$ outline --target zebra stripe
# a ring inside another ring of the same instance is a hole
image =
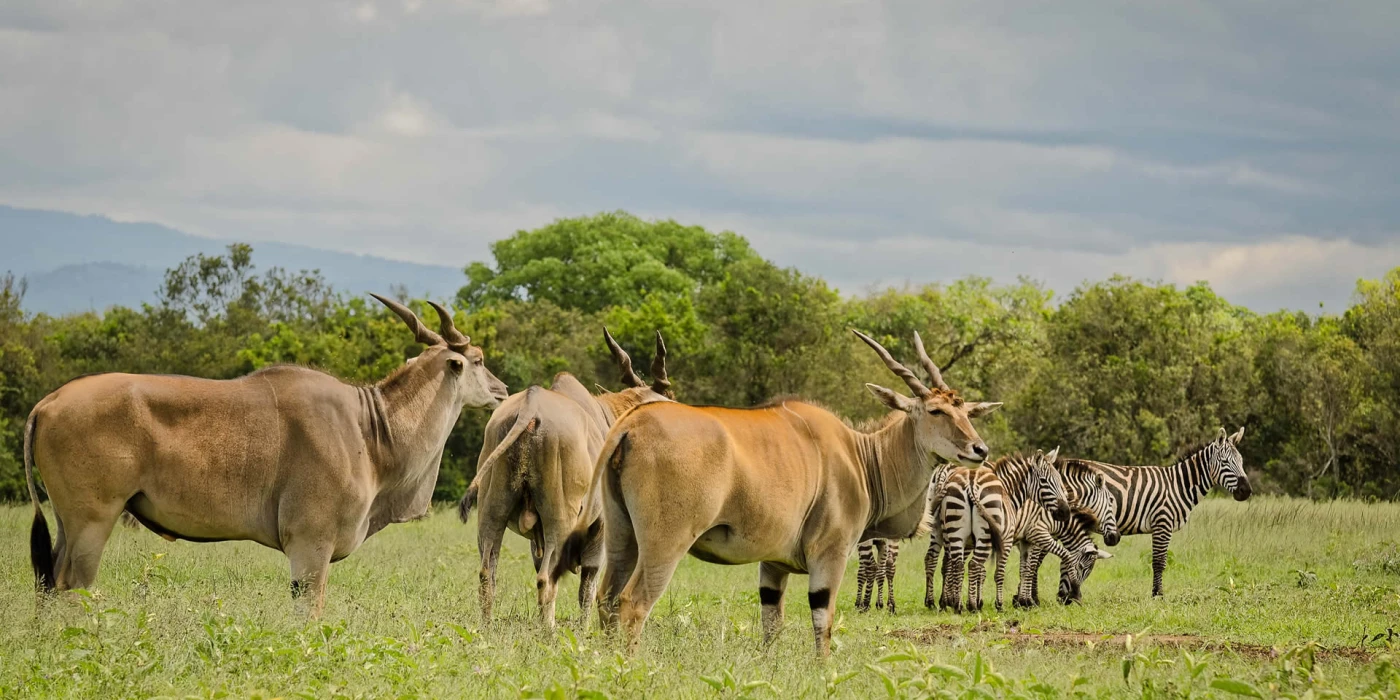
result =
[[[1237,447],[1245,429],[1228,436],[1222,427],[1219,437],[1192,451],[1172,466],[1122,466],[1084,460],[1065,460],[1087,465],[1103,472],[1107,486],[1116,500],[1117,524],[1121,535],[1151,534],[1153,546],[1153,596],[1163,595],[1162,579],[1171,535],[1186,523],[1192,510],[1212,487],[1220,487],[1232,494],[1238,502],[1250,498],[1251,487],[1243,468],[1243,459]]]
[[[1030,515],[1029,536],[1018,543],[1020,554],[1020,585],[1012,604],[1018,607],[1039,606],[1038,585],[1038,569],[1046,554],[1054,554],[1061,562],[1062,583],[1060,599],[1063,603],[1080,600],[1080,587],[1101,555],[1089,536],[1092,531],[1103,532],[1106,544],[1113,545],[1119,541],[1115,500],[1106,483],[1103,473],[1083,463],[1064,461],[1056,465],[1070,497],[1071,507],[1076,516],[1063,521],[1055,521],[1042,508]]]
[[[1035,520],[1035,510],[1042,509],[1061,517],[1068,517],[1070,511],[1065,486],[1053,464],[1057,454],[1056,450],[1047,455],[1038,451],[1034,457],[1017,456],[1002,458],[989,468],[955,470],[948,478],[943,503],[941,543],[944,549],[943,586],[940,606],[960,612],[964,551],[967,545],[973,545],[973,554],[967,565],[968,589],[967,609],[976,610],[982,606],[981,588],[984,581],[987,558],[995,553],[996,608],[1000,610],[1009,545],[1030,535],[1025,523]],[[932,541],[926,557],[926,576],[938,554]]]

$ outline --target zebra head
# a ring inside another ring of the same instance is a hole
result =
[[[1090,540],[1079,549],[1071,552],[1071,558],[1062,565],[1062,574],[1057,595],[1058,600],[1065,605],[1082,602],[1082,584],[1091,574],[1098,560],[1112,558],[1112,554],[1098,547]]]
[[[1101,532],[1106,546],[1115,546],[1121,538],[1116,519],[1117,505],[1114,495],[1108,488],[1103,474],[1095,470],[1089,488],[1077,490],[1075,494],[1075,511],[1089,516],[1094,522],[1093,528]]]
[[[1252,494],[1251,486],[1243,467],[1243,458],[1237,447],[1244,433],[1243,426],[1234,434],[1228,435],[1222,426],[1219,437],[1212,443],[1212,460],[1214,484],[1226,490],[1238,501],[1246,501]]]
[[[1059,448],[1057,447],[1048,454],[1038,450],[1030,464],[1029,477],[1035,484],[1039,504],[1049,512],[1055,520],[1062,522],[1069,520],[1070,512],[1066,489],[1060,474],[1054,465],[1058,455]]]

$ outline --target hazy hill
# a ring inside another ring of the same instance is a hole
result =
[[[31,311],[54,314],[92,309],[101,310],[113,305],[135,306],[154,299],[166,271],[194,253],[218,254],[233,240],[198,237],[156,224],[116,222],[106,218],[0,206],[0,275],[7,270],[27,279],[29,284],[24,306]],[[334,287],[346,293],[387,292],[393,285],[405,285],[412,293],[441,299],[452,297],[466,279],[459,268],[417,264],[279,243],[250,241],[254,248],[254,260],[260,271],[277,265],[291,270],[318,269]]]

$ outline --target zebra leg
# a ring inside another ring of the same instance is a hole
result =
[[[894,586],[896,565],[899,547],[898,541],[890,540],[887,544],[884,564],[882,571],[888,587],[887,600],[887,609],[890,614],[895,614]]]
[[[972,611],[980,611],[983,605],[982,588],[986,578],[986,564],[992,549],[990,541],[979,538],[975,543],[972,558],[968,566],[968,591],[967,610]]]
[[[870,588],[873,582],[872,578],[876,570],[875,555],[875,547],[873,541],[868,541],[858,544],[858,561],[857,588],[855,608],[860,612],[868,612],[870,605]]]
[[[937,535],[933,534],[930,538],[929,546],[924,559],[926,586],[925,601],[926,608],[931,609],[935,607],[935,583],[939,556],[941,551]]]
[[[1152,531],[1153,559],[1153,597],[1159,597],[1163,595],[1163,575],[1167,561],[1167,554],[1171,536],[1171,530],[1160,527]]]
[[[961,589],[962,580],[964,573],[964,544],[959,540],[953,540],[946,545],[943,564],[943,575],[944,581],[940,604],[941,609],[950,609],[955,613],[961,614],[962,610]]]
[[[995,565],[995,594],[994,603],[996,611],[1003,611],[1003,606],[1002,601],[1006,566],[1009,553],[1004,549],[994,550],[993,554]]]
[[[1028,574],[1029,578],[1029,588],[1027,601],[1030,606],[1040,606],[1039,591],[1039,569],[1044,560],[1047,550],[1046,548],[1036,547],[1031,552],[1031,557],[1029,562],[1030,570]]]
[[[1029,584],[1027,577],[1030,570],[1030,545],[1029,541],[1018,542],[1019,562],[1019,572],[1018,589],[1012,600],[1014,608],[1029,607]]]
[[[877,540],[872,564],[874,584],[876,590],[875,597],[875,608],[884,609],[885,586],[884,575],[884,561],[887,551],[888,543],[883,540]]]

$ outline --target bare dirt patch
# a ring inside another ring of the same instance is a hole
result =
[[[1061,630],[1033,631],[1022,630],[1016,623],[998,624],[983,622],[970,629],[960,625],[942,624],[915,630],[895,630],[890,632],[890,636],[923,644],[931,644],[941,641],[975,635],[1003,638],[1016,645],[1038,645],[1064,649],[1077,648],[1081,649],[1110,648],[1124,650],[1146,646],[1157,646],[1192,650],[1225,651],[1256,659],[1275,659],[1287,652],[1287,648],[1242,643],[1228,640],[1218,640],[1192,635],[1099,633]],[[1345,658],[1360,661],[1370,661],[1374,651],[1355,647],[1318,647],[1314,650],[1317,658]]]

